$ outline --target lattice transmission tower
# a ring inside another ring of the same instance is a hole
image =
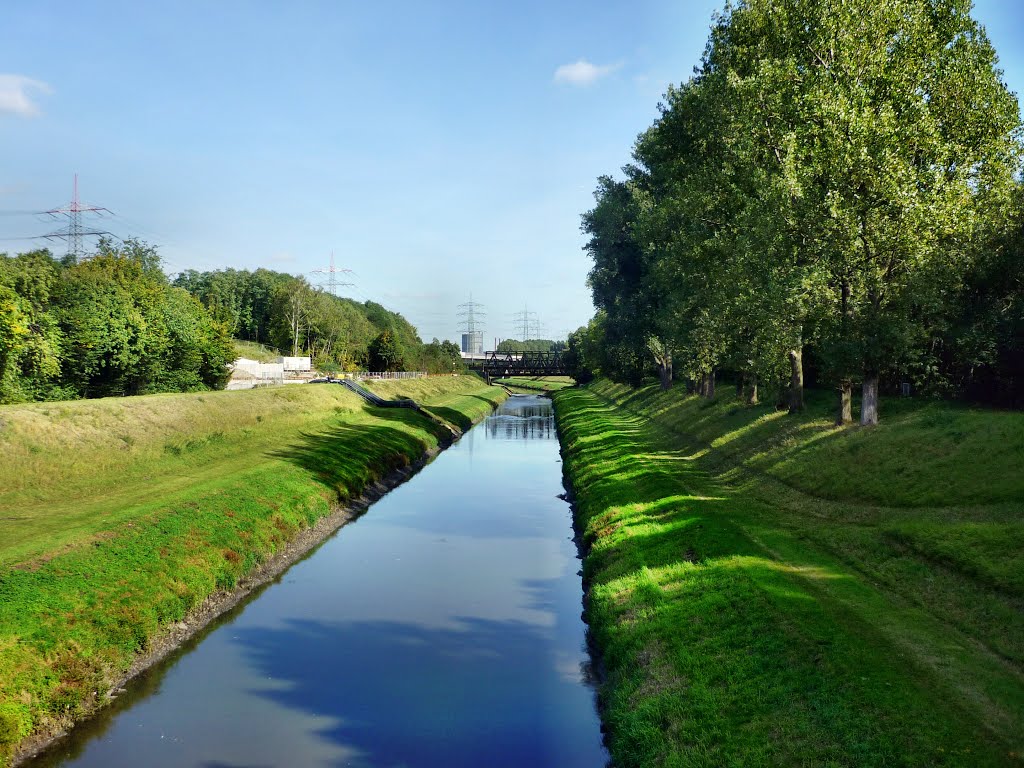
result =
[[[330,262],[328,267],[318,268],[312,271],[312,274],[327,275],[326,283],[319,283],[330,293],[336,297],[338,287],[352,286],[354,284],[350,282],[337,281],[337,274],[351,274],[353,270],[345,268],[336,268],[334,254],[332,250],[330,257]]]
[[[101,216],[105,213],[113,215],[111,211],[104,207],[84,204],[79,200],[78,185],[78,175],[74,174],[73,198],[71,202],[61,207],[41,212],[54,218],[66,217],[68,222],[66,229],[63,229],[43,235],[44,238],[52,240],[64,240],[68,246],[67,255],[76,262],[84,256],[84,237],[110,235],[110,232],[87,227],[83,225],[83,214],[94,214]]]
[[[482,320],[487,316],[483,309],[483,305],[473,300],[470,293],[470,301],[458,305],[458,313],[460,330],[464,331],[463,336],[462,351],[469,353],[483,353],[483,327]]]
[[[540,330],[540,323],[536,312],[529,311],[528,307],[524,306],[524,310],[520,312],[515,313],[514,318],[515,327],[520,333],[522,341],[532,338],[537,338]]]

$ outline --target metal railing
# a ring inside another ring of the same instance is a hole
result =
[[[414,379],[426,377],[428,373],[419,371],[411,372],[406,371],[398,372],[379,372],[361,371],[351,374],[353,378],[360,379]]]

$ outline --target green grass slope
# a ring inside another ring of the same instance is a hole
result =
[[[63,726],[101,704],[108,688],[161,633],[216,591],[231,589],[237,581],[342,502],[393,470],[412,463],[449,434],[440,425],[406,409],[373,409],[341,386],[307,385],[248,391],[156,396],[0,407],[0,591],[0,765],[8,759],[16,742],[36,731]],[[436,402],[468,422],[485,414],[505,393],[468,376],[421,382],[416,390],[428,407]]]
[[[605,671],[601,700],[611,750],[617,766],[824,765],[837,766],[928,765],[1018,765],[1024,744],[1024,585],[1022,579],[1021,415],[906,402],[888,404],[879,428],[836,430],[828,424],[826,402],[813,402],[807,416],[793,418],[724,397],[709,403],[676,390],[630,389],[599,381],[587,389],[554,394],[568,475],[576,492],[578,521],[588,548],[584,573],[589,589],[587,616]]]
[[[510,377],[497,380],[500,383],[510,387],[528,390],[535,390],[547,392],[555,391],[576,385],[575,380],[570,377],[562,376],[532,377],[521,376],[519,377]]]

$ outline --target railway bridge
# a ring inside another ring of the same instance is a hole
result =
[[[468,368],[491,378],[499,378],[511,376],[569,376],[563,361],[563,352],[519,352],[509,353],[493,351],[474,356],[465,360]]]

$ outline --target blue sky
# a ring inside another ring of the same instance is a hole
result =
[[[55,224],[16,211],[45,210],[70,200],[73,173],[79,173],[81,198],[117,214],[101,225],[122,237],[136,236],[160,246],[167,270],[264,267],[300,275],[327,265],[332,250],[338,266],[352,269],[354,286],[338,291],[359,300],[372,299],[406,315],[426,338],[457,338],[457,305],[472,296],[486,307],[485,340],[516,335],[512,314],[528,307],[554,338],[585,323],[592,313],[578,216],[591,206],[596,177],[625,165],[636,135],[651,123],[667,83],[685,81],[700,57],[717,0],[666,2],[338,2],[43,2],[7,4],[0,35],[0,249],[15,253],[40,243],[16,238],[48,232]],[[974,14],[989,29],[1011,89],[1024,91],[1024,7],[1015,0],[981,0]]]

